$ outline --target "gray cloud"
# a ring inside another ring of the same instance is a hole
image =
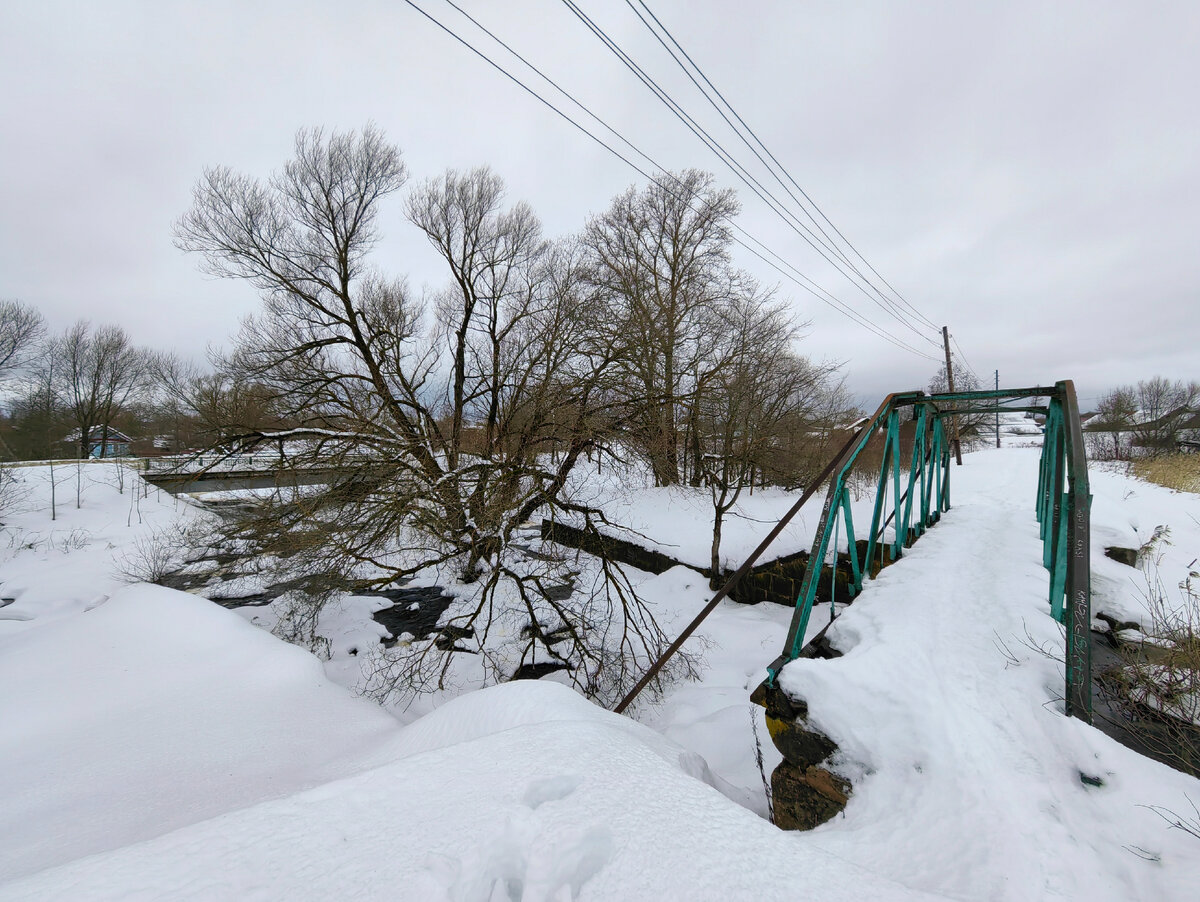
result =
[[[948,323],[981,376],[997,368],[1008,385],[1074,377],[1088,398],[1111,384],[1157,373],[1200,379],[1196,310],[1200,285],[1199,117],[1196,112],[1200,15],[1194,3],[754,4],[655,0],[651,6],[822,207],[890,282],[936,323]],[[222,344],[257,302],[249,286],[212,281],[171,245],[170,231],[203,167],[220,163],[264,176],[288,157],[293,131],[306,124],[348,129],[375,120],[403,150],[415,178],[486,161],[507,179],[512,197],[529,200],[553,234],[575,229],[638,176],[464,51],[402,3],[108,3],[7,4],[0,14],[0,122],[0,295],[33,302],[60,328],[79,315],[125,324],[141,342],[199,356],[208,343]],[[561,6],[548,0],[468,3],[466,7],[668,167],[709,167],[727,184],[741,187]],[[808,352],[846,361],[852,388],[864,396],[924,384],[936,364],[887,345],[784,281],[780,288],[811,323]],[[593,2],[583,5],[714,132],[719,123],[626,6]],[[863,313],[880,314],[743,190],[744,226]],[[431,257],[403,220],[398,201],[387,213],[378,264],[422,282],[441,280]],[[420,2],[484,47],[488,44],[440,0]],[[780,276],[745,254],[742,263],[770,283]],[[722,130],[721,141],[745,158],[738,141]]]

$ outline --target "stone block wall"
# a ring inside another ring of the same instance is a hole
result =
[[[634,543],[560,523],[544,520],[541,526],[541,538],[621,562],[655,574],[661,573],[676,566],[686,566],[711,579],[712,570],[683,563],[660,552],[645,548]],[[748,572],[730,594],[732,600],[747,604],[770,602],[792,607],[796,604],[810,552],[801,551],[757,566]],[[848,589],[851,572],[848,554],[839,554],[836,572],[836,600],[840,605],[852,601]],[[830,580],[833,568],[825,564],[817,587],[816,603],[824,603],[830,601]],[[876,560],[870,570],[873,575],[890,561],[879,562],[881,549],[877,547]],[[866,557],[867,540],[860,540],[856,543],[860,562]]]

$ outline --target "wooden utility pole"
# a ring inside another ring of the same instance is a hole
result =
[[[948,390],[951,394],[955,391],[948,331],[948,327],[943,326],[942,331],[944,345]],[[954,450],[957,465],[962,466],[961,447],[959,437],[957,417],[952,414],[951,419],[952,445]]]

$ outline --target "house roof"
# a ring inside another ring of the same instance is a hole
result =
[[[127,443],[133,441],[129,436],[113,427],[109,427],[107,434],[107,440],[110,442],[116,442]],[[96,426],[89,430],[90,436],[90,440],[99,442],[104,434],[104,426]],[[81,430],[75,428],[61,440],[64,442],[79,442],[81,437]]]

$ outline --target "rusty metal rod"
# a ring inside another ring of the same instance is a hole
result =
[[[745,575],[795,515],[819,490],[861,438],[866,430],[875,426],[878,420],[898,395],[892,394],[887,396],[874,415],[848,441],[765,538],[676,639],[651,666],[646,673],[612,711],[622,713],[661,670],[668,661]]]

